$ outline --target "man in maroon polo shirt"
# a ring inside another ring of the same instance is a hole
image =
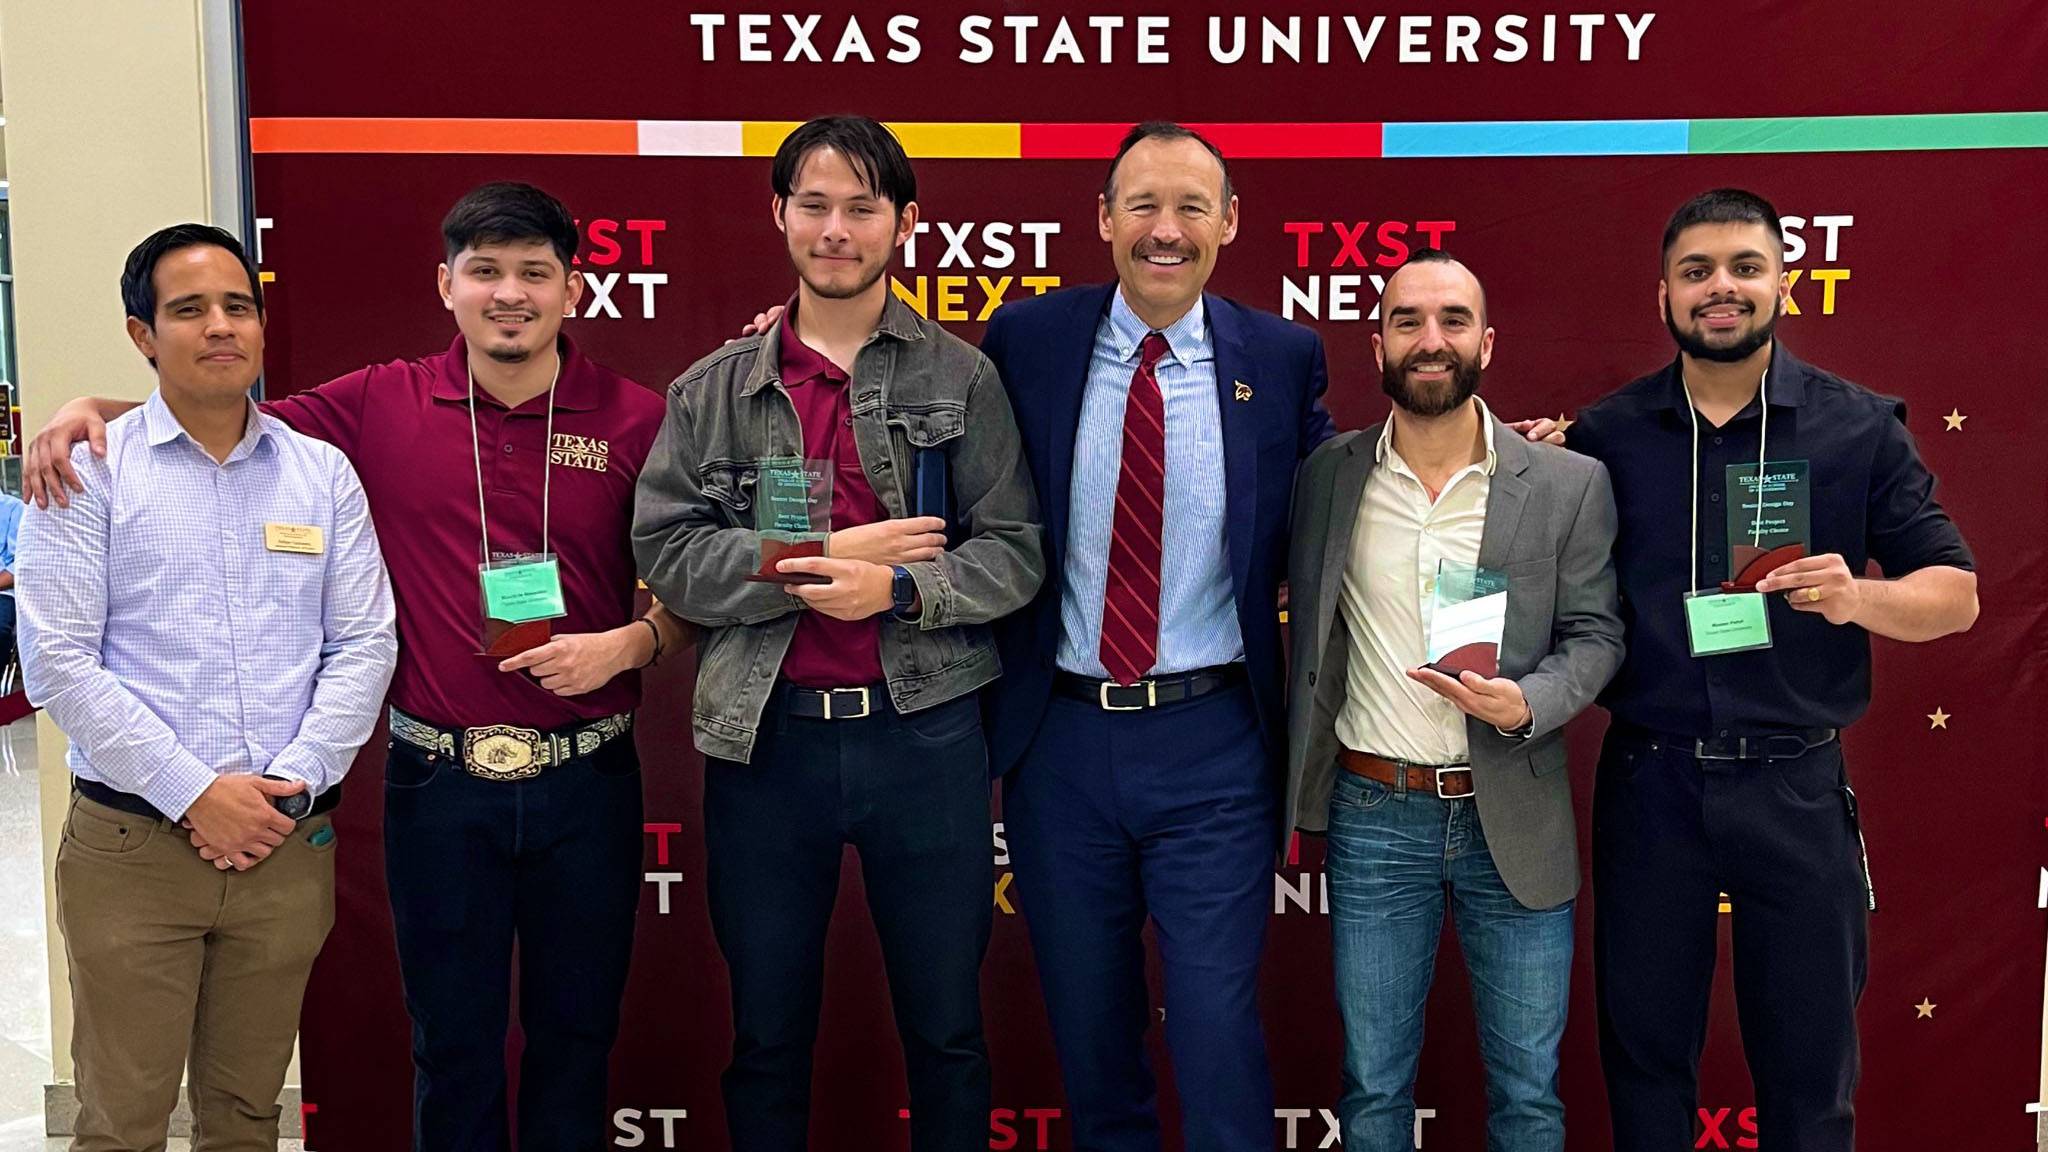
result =
[[[582,294],[574,219],[556,199],[527,184],[495,183],[471,191],[446,216],[440,292],[460,331],[446,353],[374,365],[263,408],[295,428],[341,447],[361,476],[396,594],[401,657],[393,683],[384,826],[387,874],[408,1008],[414,1024],[415,1148],[427,1152],[496,1152],[507,1145],[505,1052],[513,939],[519,939],[522,1057],[518,1145],[526,1152],[588,1149],[604,1142],[606,1069],[627,970],[640,887],[642,792],[630,722],[641,691],[636,671],[683,643],[682,627],[662,608],[634,618],[635,568],[629,535],[635,485],[663,416],[660,395],[585,359],[559,328]],[[32,444],[25,472],[32,499],[65,501],[69,444],[88,437],[102,451],[105,420],[133,405],[84,399],[67,404]],[[500,623],[486,626],[484,580],[491,579]]]
[[[793,1152],[804,1147],[825,950],[844,846],[855,845],[883,954],[909,1081],[911,1147],[918,1152],[986,1152],[991,1088],[979,1008],[979,969],[990,931],[989,780],[976,691],[1000,674],[987,623],[1028,603],[1044,575],[1041,531],[1006,393],[984,356],[892,298],[884,275],[917,221],[914,175],[899,142],[878,122],[834,116],[805,124],[784,141],[772,164],[773,209],[801,284],[779,324],[701,359],[671,386],[666,421],[640,485],[633,541],[650,587],[681,616],[705,627],[693,715],[696,743],[706,756],[704,817],[711,921],[731,976],[735,1042],[722,1087],[734,1152]],[[825,584],[758,582],[776,479],[794,471],[771,462],[802,457],[832,479],[826,555],[777,560],[781,572],[826,576]],[[915,515],[932,509],[950,487],[952,518]]]

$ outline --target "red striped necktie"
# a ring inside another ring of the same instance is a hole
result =
[[[1155,363],[1169,350],[1163,335],[1152,331],[1142,342],[1139,364],[1130,384],[1123,423],[1120,476],[1117,487],[1098,656],[1111,679],[1120,684],[1134,684],[1152,668],[1157,658],[1166,444],[1163,397],[1156,375]]]

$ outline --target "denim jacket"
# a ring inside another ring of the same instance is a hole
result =
[[[891,701],[900,713],[926,709],[980,688],[1001,674],[988,622],[1022,608],[1033,598],[1045,574],[1043,530],[1007,394],[991,363],[977,350],[890,296],[878,327],[858,352],[850,384],[854,439],[869,482],[892,518],[909,516],[915,450],[936,447],[946,450],[962,541],[934,560],[907,565],[921,595],[922,616],[911,623],[884,614],[879,648]],[[804,454],[798,414],[779,378],[780,319],[766,333],[726,345],[694,364],[668,387],[666,418],[638,484],[633,532],[636,559],[648,585],[669,611],[704,626],[693,708],[694,743],[706,756],[749,761],[760,719],[794,632],[803,603],[778,584],[746,581],[761,561],[753,507],[757,461]]]

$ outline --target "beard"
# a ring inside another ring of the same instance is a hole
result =
[[[1413,352],[1398,365],[1389,365],[1382,370],[1382,389],[1398,407],[1414,416],[1428,418],[1446,415],[1470,400],[1480,390],[1481,370],[1476,361],[1463,358],[1455,350],[1446,348],[1427,352]],[[1450,375],[1438,383],[1424,385],[1413,382],[1409,375],[1417,365],[1431,363],[1447,363],[1453,366]]]
[[[1766,321],[1750,331],[1737,334],[1732,344],[1718,345],[1710,343],[1696,331],[1683,330],[1675,323],[1668,301],[1663,309],[1666,326],[1674,341],[1683,353],[1697,360],[1722,363],[1738,363],[1747,359],[1772,340],[1778,316],[1775,307]]]
[[[497,346],[486,349],[486,355],[493,361],[504,364],[517,364],[526,362],[530,359],[532,354],[529,350],[513,346]]]

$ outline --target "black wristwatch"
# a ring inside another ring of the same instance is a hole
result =
[[[295,821],[302,819],[310,812],[314,802],[314,795],[309,787],[298,792],[286,795],[272,795],[270,800],[274,808],[286,817]],[[266,774],[262,778],[282,782],[292,782],[288,777]]]
[[[913,577],[904,565],[893,566],[892,586],[892,612],[899,620],[910,621],[916,619],[918,589]]]

